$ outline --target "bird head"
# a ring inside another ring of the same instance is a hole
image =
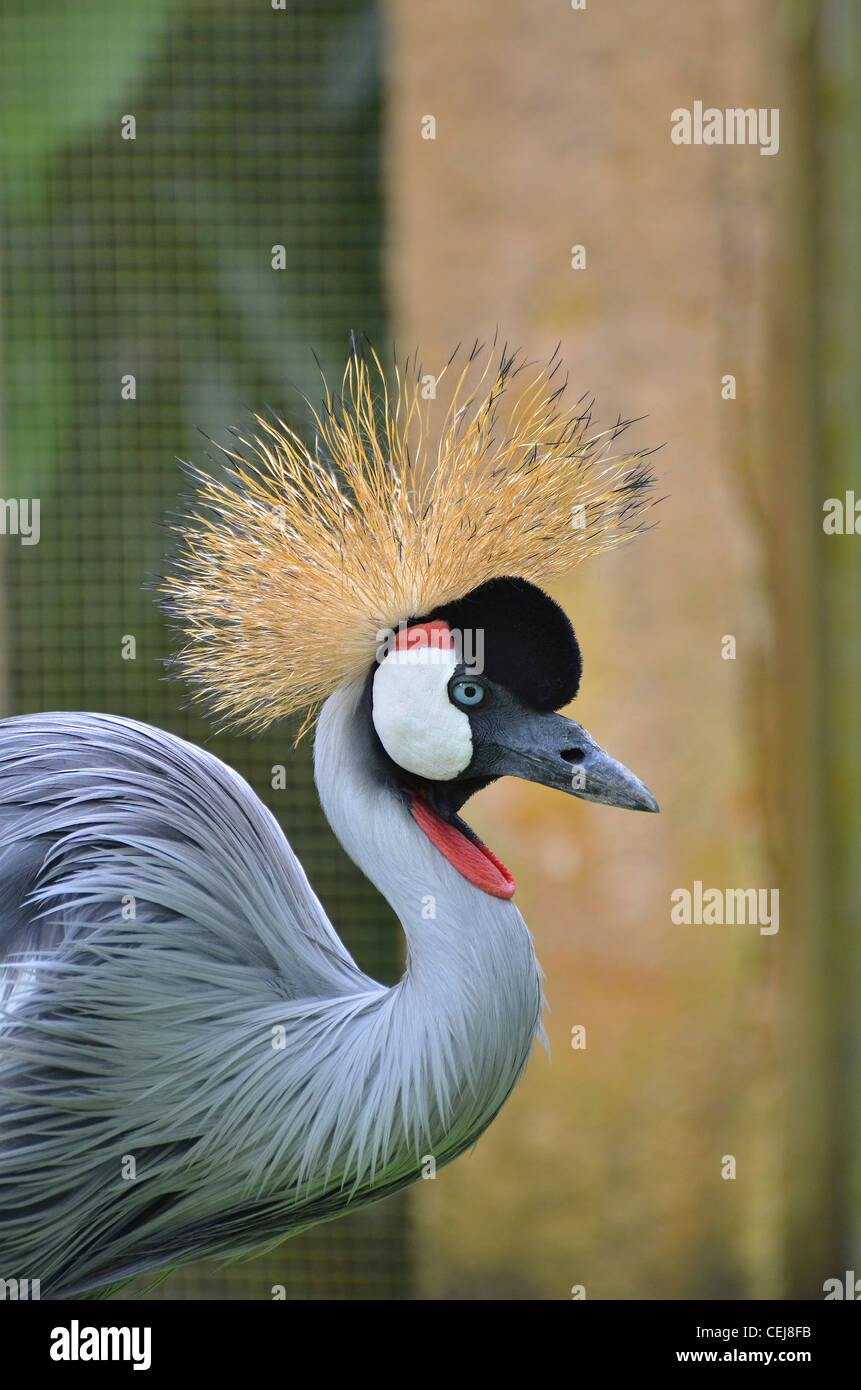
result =
[[[283,420],[254,416],[255,428],[223,453],[227,472],[220,476],[189,466],[197,488],[194,507],[178,527],[182,552],[164,584],[167,605],[185,636],[174,665],[223,724],[258,729],[304,708],[307,726],[322,701],[359,682],[382,770],[431,839],[477,883],[484,870],[464,849],[464,838],[501,874],[487,890],[509,896],[507,872],[461,822],[457,811],[471,794],[502,775],[515,775],[590,800],[634,809],[657,810],[654,798],[632,773],[609,756],[580,725],[558,712],[577,692],[582,666],[578,641],[565,614],[538,584],[643,530],[654,479],[644,455],[610,452],[627,423],[593,434],[589,406],[563,409],[559,355],[537,368],[514,352],[475,347],[457,372],[455,353],[437,374],[427,373],[416,357],[394,365],[394,390],[373,350],[354,342],[338,396],[325,387],[323,406],[313,411],[313,447]]]
[[[637,810],[658,811],[656,799],[632,772],[605,752],[581,725],[557,711],[576,697],[582,670],[581,652],[572,625],[561,608],[537,586],[519,578],[503,577],[486,582],[459,600],[441,606],[426,618],[402,624],[397,633],[385,634],[368,686],[369,713],[390,777],[409,799],[415,820],[454,865],[480,886],[499,896],[510,896],[514,887],[510,874],[457,814],[468,798],[501,776],[515,776],[591,801]]]

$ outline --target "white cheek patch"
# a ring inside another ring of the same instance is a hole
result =
[[[447,686],[457,664],[456,652],[431,646],[393,650],[381,663],[374,676],[372,713],[375,729],[386,752],[404,770],[432,780],[448,780],[466,769],[474,755],[469,717],[450,702]]]

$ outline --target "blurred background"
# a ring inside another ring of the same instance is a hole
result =
[[[209,746],[246,776],[284,825],[330,915],[364,968],[389,983],[403,968],[400,929],[337,846],[316,804],[307,743],[291,753],[292,726],[257,739],[214,737],[162,673],[171,640],[148,588],[169,546],[161,524],[183,490],[177,456],[205,462],[207,442],[266,401],[302,425],[301,391],[320,396],[316,364],[337,378],[354,328],[440,365],[456,343],[501,333],[539,359],[561,343],[574,395],[595,394],[600,424],[640,415],[631,442],[662,448],[660,527],[632,546],[590,562],[552,590],[574,619],[586,661],[576,717],[656,792],[663,815],[638,818],[512,782],[491,787],[471,808],[470,820],[511,867],[546,976],[552,1067],[542,1051],[477,1150],[407,1193],[237,1266],[189,1265],[146,1295],[161,1298],[268,1298],[277,1283],[293,1298],[567,1299],[580,1286],[588,1298],[822,1298],[824,1281],[861,1267],[861,1126],[859,1122],[861,847],[861,536],[823,533],[823,502],[861,492],[858,251],[861,14],[850,0],[658,0],[575,6],[567,0],[439,0],[431,6],[344,0],[6,0],[0,26],[0,497],[40,499],[39,545],[0,534],[0,713],[76,707],[139,717]],[[707,887],[779,890],[780,927],[676,925],[670,895],[698,880]],[[779,147],[673,144],[671,112],[703,106],[779,109]],[[272,765],[287,765],[287,790],[271,790]]]

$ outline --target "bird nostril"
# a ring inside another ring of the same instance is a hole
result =
[[[582,763],[586,756],[584,751],[580,748],[571,748],[562,750],[561,755],[562,759],[569,763],[576,764]]]

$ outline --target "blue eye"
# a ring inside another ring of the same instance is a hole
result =
[[[485,689],[478,681],[466,679],[459,679],[451,685],[450,691],[453,702],[464,707],[471,708],[481,704],[485,696]]]

